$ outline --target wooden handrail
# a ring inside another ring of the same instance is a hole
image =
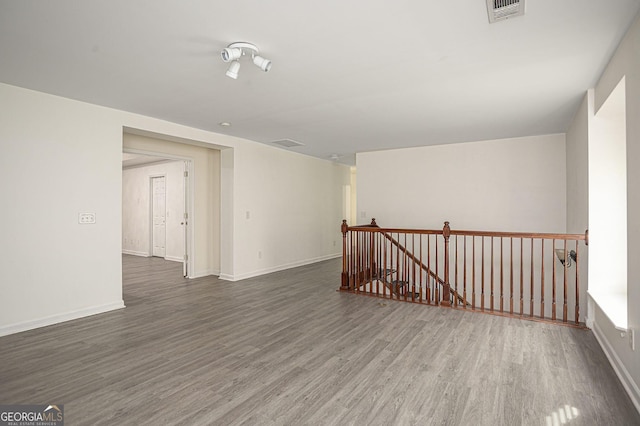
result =
[[[572,241],[587,241],[587,233],[583,234],[573,234],[551,233],[537,233],[515,232],[478,231],[452,230],[451,235],[481,236],[490,237],[515,238],[560,239]]]
[[[422,230],[416,229],[394,228],[388,228],[374,227],[370,225],[360,225],[358,226],[349,226],[348,230],[368,232],[376,232],[399,233],[419,234],[426,235],[424,234],[436,235],[440,235],[444,232],[441,230]]]
[[[375,218],[372,218],[371,224],[365,225],[359,225],[346,228],[364,232],[379,232],[394,245],[430,276],[443,288],[443,301],[445,305],[450,304],[449,298],[450,288],[448,281],[441,278],[405,247],[391,236],[390,232],[403,233],[405,230],[393,228],[382,228],[377,225]],[[416,230],[415,234],[433,234],[431,235],[445,234],[449,228],[448,222],[445,222],[444,230]],[[462,303],[466,303],[463,297],[456,290],[451,293]],[[446,257],[447,250],[445,250],[445,265],[448,263]],[[448,270],[445,266],[445,275],[448,274]],[[343,226],[347,222],[343,221]]]
[[[435,304],[522,318],[568,322],[569,306],[575,303],[574,324],[579,325],[580,306],[579,245],[588,245],[588,230],[585,234],[452,230],[447,221],[441,230],[382,228],[373,220],[369,225],[349,226],[343,220],[343,260],[342,289],[382,297],[389,297],[386,289],[391,288],[391,297],[419,303]],[[577,264],[570,272],[571,258]],[[380,293],[378,283],[384,284]],[[422,244],[426,241],[425,252]]]
[[[588,242],[588,230],[583,234],[542,233],[513,232],[495,231],[479,231],[457,230],[450,230],[450,235],[457,235],[512,238],[561,239],[571,241],[583,241]],[[347,230],[367,231],[372,232],[397,233],[419,234],[422,235],[428,234],[435,235],[439,235],[443,234],[443,230],[430,230],[403,228],[383,228],[378,226],[366,225],[360,225],[356,226],[348,226]]]
[[[394,245],[396,246],[416,264],[444,288],[446,285],[447,286],[446,282],[441,278],[427,266],[411,252],[407,249],[390,235],[385,232],[381,230],[381,234]],[[457,290],[450,291],[461,303],[466,303],[463,297],[459,294]],[[443,300],[448,300],[443,296]]]
[[[385,232],[381,230],[381,234],[394,245],[398,247],[402,252],[408,256],[425,271],[440,284],[444,285],[445,282],[439,277],[419,259],[408,250],[400,243],[391,236]]]

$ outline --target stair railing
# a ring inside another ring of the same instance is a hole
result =
[[[394,298],[400,298],[420,303],[450,305],[452,297],[448,281],[447,252],[436,239],[441,234],[446,246],[449,236],[447,223],[442,230],[410,230],[387,228],[380,228],[373,219],[371,224],[349,227],[344,220],[342,225],[343,241],[343,256],[342,289],[358,293],[362,292]],[[395,275],[395,279],[391,281],[386,280],[386,276]],[[444,277],[439,277],[440,272],[444,270]],[[399,241],[402,235],[404,244]],[[407,241],[412,245],[408,247]],[[411,240],[406,239],[411,235]]]
[[[426,304],[433,304],[506,316],[580,324],[581,300],[580,274],[581,256],[588,242],[588,234],[521,233],[451,230],[447,221],[442,230],[419,230],[380,228],[373,219],[370,225],[349,227],[344,220],[342,225],[343,243],[343,265],[341,290]],[[569,321],[569,309],[573,312]]]
[[[388,233],[381,229],[381,234],[392,244],[405,254],[423,270],[433,278],[440,286],[443,291],[447,288],[450,289],[451,301],[457,299],[456,303],[467,303],[457,291],[451,289],[449,285],[432,270],[423,263],[421,259],[419,259],[398,241],[395,239]],[[446,245],[449,239],[446,231],[450,231],[448,222],[445,222],[445,225],[443,229],[442,234],[445,239],[445,243]],[[374,218],[369,226],[374,227],[378,227]],[[443,293],[443,302],[450,299]],[[448,265],[448,261],[445,257],[445,265]],[[445,275],[448,277],[449,271],[445,271]],[[445,249],[445,254],[448,252]]]

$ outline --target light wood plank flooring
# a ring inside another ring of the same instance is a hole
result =
[[[233,283],[210,278],[186,280],[181,277],[181,265],[159,259],[123,256],[125,309],[0,338],[0,403],[63,403],[68,425],[175,425],[307,425],[640,425],[640,418],[590,331],[392,301],[336,292],[340,282],[338,259]]]

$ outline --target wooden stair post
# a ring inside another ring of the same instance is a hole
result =
[[[442,290],[442,300],[441,305],[447,307],[451,307],[450,294],[449,267],[449,241],[451,233],[450,232],[449,222],[445,220],[443,229],[444,245],[444,282]]]
[[[347,259],[348,255],[347,250],[347,236],[348,228],[347,221],[343,219],[341,227],[341,231],[343,235],[343,242],[342,271],[341,290],[348,290],[349,286],[349,278],[347,270]]]
[[[375,261],[376,260],[375,251],[375,239],[373,231],[370,235],[370,257],[369,268],[370,266],[369,275],[369,281],[372,283],[373,278],[378,278],[378,266]],[[372,218],[371,222],[370,227],[379,228],[379,227],[376,223],[375,218]]]

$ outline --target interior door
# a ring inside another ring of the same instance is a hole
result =
[[[165,176],[160,177],[154,177],[151,179],[152,187],[152,255],[165,258],[166,252],[166,187]]]

